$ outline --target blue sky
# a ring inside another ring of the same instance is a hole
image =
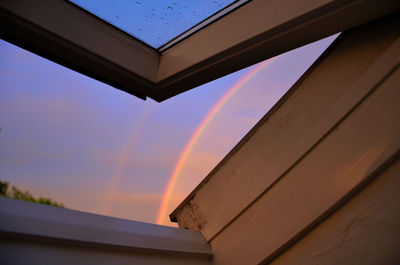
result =
[[[35,196],[45,196],[65,204],[68,208],[154,223],[167,180],[182,150],[197,126],[216,102],[231,86],[252,68],[247,68],[196,88],[160,103],[149,100],[145,101],[49,61],[4,41],[0,41],[0,141],[0,179],[32,192]],[[258,74],[232,97],[218,113],[194,147],[180,175],[170,206],[171,211],[185,197],[296,81],[335,38],[331,37],[283,54]],[[113,197],[110,211],[105,214],[104,209],[107,194],[118,170],[120,170],[120,179]],[[118,169],[123,158],[127,163],[122,169]],[[135,140],[131,148],[127,148],[131,140]]]

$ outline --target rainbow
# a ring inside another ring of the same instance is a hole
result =
[[[128,141],[123,152],[115,171],[111,179],[112,179],[110,187],[106,195],[105,203],[103,209],[103,214],[107,215],[111,215],[112,203],[118,188],[121,176],[128,162],[129,154],[134,148],[138,139],[139,139],[142,130],[145,124],[152,112],[154,107],[154,103],[148,107],[147,107],[144,112],[140,119],[135,126],[131,136]]]
[[[157,217],[156,222],[158,224],[165,224],[166,213],[168,209],[168,205],[171,198],[174,187],[185,163],[194,146],[204,131],[208,126],[215,116],[228,100],[243,86],[268,65],[275,60],[276,57],[260,63],[255,66],[232,86],[218,101],[209,111],[200,124],[199,124],[187,143],[179,157],[177,162],[170,176],[162,198]]]

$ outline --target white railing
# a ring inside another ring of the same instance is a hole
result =
[[[204,240],[199,232],[109,217],[39,204],[0,197],[0,248],[2,264],[211,264],[211,250],[209,246]]]

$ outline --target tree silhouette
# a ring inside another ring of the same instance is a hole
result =
[[[38,203],[52,206],[64,208],[66,206],[62,205],[64,204],[58,203],[48,198],[40,197],[37,200],[30,192],[26,191],[22,191],[17,188],[18,187],[12,186],[10,190],[9,189],[10,186],[8,182],[6,182],[0,181],[0,196],[12,198],[22,200]]]

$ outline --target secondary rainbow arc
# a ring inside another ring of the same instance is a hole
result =
[[[111,215],[112,205],[114,199],[117,192],[120,180],[124,170],[129,162],[128,155],[130,153],[133,151],[138,140],[145,125],[154,109],[154,104],[145,109],[143,114],[140,118],[133,130],[132,134],[128,140],[124,150],[121,157],[118,162],[116,169],[111,179],[111,184],[106,194],[105,202],[102,210],[103,214],[107,215]]]

